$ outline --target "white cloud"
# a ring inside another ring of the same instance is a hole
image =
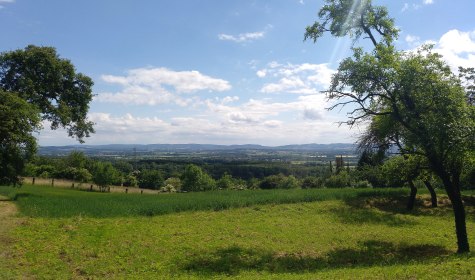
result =
[[[233,35],[222,33],[217,36],[219,40],[236,42],[237,43],[245,43],[253,41],[260,39],[262,39],[269,30],[273,28],[273,25],[269,24],[267,24],[264,29],[263,31],[254,32],[242,33],[237,35]]]
[[[242,43],[256,40],[264,37],[265,33],[264,31],[260,32],[244,33],[236,35],[223,34],[219,34],[218,36],[219,40],[230,41],[236,42],[238,43]]]
[[[475,30],[466,32],[454,29],[445,33],[437,40],[428,40],[421,42],[418,37],[410,35],[406,36],[406,41],[412,49],[407,51],[413,52],[423,44],[429,44],[434,45],[433,52],[439,53],[443,58],[451,67],[456,73],[459,66],[466,67],[473,67],[475,64]]]
[[[419,42],[420,38],[421,37],[411,35],[407,35],[405,38],[405,41],[412,44],[412,43],[416,43]]]
[[[352,142],[352,132],[346,127],[337,128],[336,122],[340,120],[328,113],[325,108],[329,106],[323,94],[299,96],[288,102],[275,102],[269,99],[256,100],[251,99],[241,104],[231,104],[227,101],[237,101],[236,97],[225,97],[221,99],[205,100],[206,108],[194,115],[171,116],[168,120],[165,116],[159,117],[142,117],[127,113],[123,115],[114,115],[107,113],[92,113],[88,116],[90,120],[96,123],[95,129],[96,133],[86,140],[87,144],[134,143],[146,144],[151,143],[201,143],[224,144],[237,144],[252,143],[268,145],[278,145],[294,143],[311,143]],[[46,129],[41,131],[39,138],[41,145],[72,144],[76,143],[72,139],[68,142],[65,131],[60,129],[56,131]]]
[[[429,5],[434,3],[434,1],[432,0],[423,0],[423,4],[425,5]]]
[[[140,104],[153,105],[167,103],[175,103],[179,105],[187,105],[193,98],[183,98],[179,94],[188,93],[194,93],[200,91],[218,91],[220,92],[230,90],[231,86],[228,81],[211,77],[204,75],[197,71],[175,71],[164,68],[140,68],[128,71],[126,76],[103,75],[102,80],[108,83],[119,85],[123,88],[121,91],[112,93],[108,92],[99,93],[95,100],[103,102],[112,102],[128,104]]]
[[[466,67],[473,67],[475,64],[475,30],[469,32],[465,32],[454,29],[449,31],[442,35],[440,39],[436,41],[427,41],[424,43],[430,43],[435,45],[434,52],[441,54],[446,61],[451,67],[455,72],[459,66]]]
[[[261,92],[266,93],[282,93],[307,94],[315,94],[329,86],[331,78],[335,71],[329,68],[327,64],[314,64],[306,63],[294,65],[292,64],[283,65],[276,62],[270,62],[267,69],[262,69],[257,72],[258,77],[263,78],[268,77],[272,79],[276,77],[277,81],[267,83],[261,88]]]
[[[256,75],[261,78],[265,77],[267,72],[264,68],[263,70],[260,70],[256,72]]]

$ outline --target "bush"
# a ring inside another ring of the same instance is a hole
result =
[[[318,188],[323,188],[324,186],[324,179],[319,177],[309,176],[304,179],[302,183],[302,187],[303,189]]]
[[[300,187],[299,181],[293,176],[292,175],[287,177],[282,174],[278,174],[280,175],[272,175],[264,178],[262,182],[258,186],[262,189],[287,189],[296,188]]]
[[[373,187],[369,181],[365,180],[362,180],[355,182],[353,185],[354,188],[371,188]]]
[[[341,171],[340,173],[330,176],[325,182],[325,186],[328,188],[341,188],[350,187],[352,186],[351,182],[351,178],[349,174],[345,171]]]
[[[176,177],[169,177],[171,178],[167,178],[164,183],[166,188],[167,184],[168,186],[172,186],[176,191],[181,191],[182,184],[180,178]]]

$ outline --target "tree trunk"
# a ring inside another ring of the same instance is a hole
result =
[[[425,186],[426,186],[430,193],[431,197],[431,206],[434,208],[438,206],[437,197],[436,193],[434,189],[429,181],[424,181]]]
[[[465,253],[470,251],[469,247],[467,231],[466,228],[465,211],[459,188],[450,182],[451,183],[444,183],[446,190],[450,200],[451,200],[455,218],[455,222],[457,241],[458,248],[457,253]]]
[[[414,184],[412,180],[409,180],[408,183],[410,187],[411,190],[409,199],[407,205],[407,210],[412,210],[414,208],[415,200],[417,192],[417,189]]]

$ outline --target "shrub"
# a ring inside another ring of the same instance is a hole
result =
[[[326,187],[331,188],[340,188],[351,187],[351,178],[349,174],[345,171],[333,175],[326,179],[325,184]]]
[[[371,188],[373,187],[369,181],[365,180],[362,180],[355,182],[353,185],[354,188]]]
[[[324,179],[319,177],[309,176],[304,179],[302,183],[302,187],[303,189],[316,188],[323,188],[324,186]]]

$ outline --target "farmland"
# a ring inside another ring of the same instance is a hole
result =
[[[428,196],[424,194],[418,197],[416,210],[408,213],[404,207],[406,189],[341,189],[214,191],[202,193],[147,195],[133,194],[98,193],[67,189],[25,185],[21,188],[0,187],[0,192],[7,201],[0,202],[2,209],[2,227],[0,243],[4,260],[0,265],[0,278],[53,278],[100,279],[104,278],[203,279],[215,278],[262,279],[356,278],[446,278],[471,279],[475,271],[473,253],[457,255],[453,234],[452,210],[445,196],[439,196],[439,208],[427,208]],[[466,192],[468,234],[475,232],[473,192]]]

